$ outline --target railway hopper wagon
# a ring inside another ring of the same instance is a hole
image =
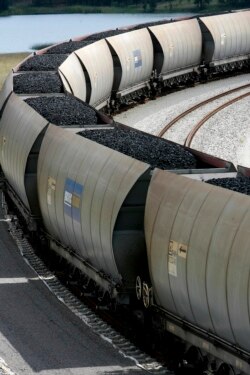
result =
[[[68,260],[82,271],[90,279],[94,280],[102,295],[114,299],[118,299],[124,303],[130,291],[134,289],[135,271],[139,265],[145,268],[146,264],[143,228],[144,205],[149,179],[149,166],[145,163],[139,161],[91,141],[77,134],[60,129],[54,126],[50,125],[46,133],[39,155],[37,174],[38,180],[38,196],[43,220],[49,237],[50,247]]]
[[[249,67],[250,53],[250,11],[235,12],[228,14],[204,17],[200,17],[200,26],[203,37],[203,43],[202,60],[209,73],[232,71],[236,69],[240,69],[244,66]]]
[[[154,45],[154,71],[159,87],[160,83],[164,86],[172,86],[184,83],[197,81],[199,73],[199,68],[201,60],[202,44],[202,36],[198,21],[197,19],[190,19],[177,22],[168,23],[161,25],[153,26],[149,27]]]
[[[250,216],[250,203],[249,196],[221,188],[216,188],[208,183],[201,184],[194,180],[159,170],[155,170],[148,191],[145,213],[145,231],[151,284],[143,283],[140,290],[146,307],[150,307],[155,311],[157,318],[157,323],[161,322],[161,328],[181,337],[200,349],[199,355],[202,359],[202,350],[209,352],[232,366],[235,370],[225,367],[223,374],[250,374],[249,357],[250,352],[249,295],[249,266],[250,258],[249,254],[250,242],[249,224]]]
[[[108,100],[109,100],[114,78],[113,62],[111,54],[106,41],[103,39],[87,46],[79,49],[74,52],[63,62],[59,68],[59,72],[65,87],[67,91],[71,93],[76,97],[88,103],[98,109],[107,106]]]

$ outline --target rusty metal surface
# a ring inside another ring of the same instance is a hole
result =
[[[164,25],[153,26],[149,28],[157,39],[161,46],[162,51],[156,52],[155,55],[155,67],[160,74],[167,77],[168,73],[175,71],[180,71],[189,68],[191,72],[194,68],[200,64],[202,44],[202,38],[200,28],[197,19],[190,19],[172,23],[162,24]]]
[[[86,83],[86,79],[80,62],[77,56],[73,53],[59,66],[59,73],[62,79],[65,89],[81,100],[86,101],[87,90]]]
[[[130,88],[130,92],[133,92],[133,88],[142,83],[142,87],[146,85],[146,83],[150,78],[153,66],[153,47],[150,35],[147,29],[142,29],[107,38],[107,40],[111,47],[111,51],[115,59],[115,79],[113,89],[120,91]],[[118,55],[119,62],[116,62]]]
[[[105,105],[108,98],[110,97],[113,83],[114,74],[112,57],[108,46],[105,40],[100,40],[90,45],[80,49],[75,52],[82,64],[83,69],[86,70],[88,76],[90,81],[87,88],[88,92],[87,93],[88,103],[95,107],[102,104]]]
[[[250,168],[248,167],[243,166],[239,165],[238,164],[237,169],[238,173],[241,175],[245,176],[250,177]]]
[[[185,147],[186,150],[191,151],[195,156],[199,162],[204,163],[210,166],[211,167],[222,168],[227,169],[227,170],[232,172],[236,171],[235,167],[232,162],[230,162],[212,155],[208,154],[205,153],[197,150],[191,149],[189,147]]]
[[[238,56],[247,56],[250,52],[250,34],[249,30],[250,18],[250,11],[236,13],[219,15],[200,18],[201,24],[205,32],[204,37],[206,41],[204,51],[204,58],[206,62],[226,59],[233,57],[236,61]]]
[[[246,350],[250,351],[249,340],[250,329],[248,312],[249,306],[248,281],[250,261],[249,247],[250,243],[250,234],[248,226],[250,214],[250,200],[248,196],[192,180],[163,171],[156,170],[150,185],[145,214],[145,229],[150,271],[152,278],[154,293],[157,303],[165,309],[213,333]]]
[[[47,126],[47,121],[33,110],[33,109],[14,94],[12,94],[7,103],[0,121],[0,160],[3,171],[7,179],[27,208],[29,208],[27,193],[25,186],[25,171],[29,154],[34,143],[41,132]]]
[[[120,278],[115,259],[115,252],[119,252],[119,248],[113,247],[113,231],[119,211],[126,197],[140,176],[147,170],[149,166],[89,140],[51,125],[47,132],[42,145],[38,163],[38,184],[39,196],[44,222],[49,231],[66,245],[72,248],[80,255],[94,266],[115,278]]]

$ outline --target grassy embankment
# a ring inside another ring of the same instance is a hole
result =
[[[25,58],[30,53],[12,53],[8,54],[0,54],[0,91],[1,89],[3,84],[7,76],[11,70],[13,68]]]

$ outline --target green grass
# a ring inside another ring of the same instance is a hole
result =
[[[12,53],[8,54],[0,54],[0,91],[6,78],[10,72],[12,68],[13,68],[21,62],[25,57],[29,55],[29,53]]]

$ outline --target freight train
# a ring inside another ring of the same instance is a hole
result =
[[[122,304],[140,304],[152,312],[153,321],[162,330],[166,330],[188,342],[197,355],[208,356],[206,374],[250,374],[250,307],[249,286],[250,244],[249,221],[250,217],[249,170],[235,166],[228,162],[133,129],[113,121],[98,109],[111,106],[133,97],[147,95],[147,91],[178,83],[183,83],[200,75],[211,74],[218,70],[237,69],[249,65],[250,43],[250,10],[227,14],[194,18],[126,29],[114,30],[59,44],[31,56],[10,73],[0,94],[0,158],[3,190],[7,202],[13,202],[24,220],[29,231],[83,274],[85,280],[92,280],[100,298]],[[211,366],[210,355],[217,360]]]
[[[190,84],[205,80],[216,74],[249,69],[250,43],[249,29],[250,17],[250,10],[212,16],[196,17],[174,21],[160,21],[151,25],[142,25],[125,29],[110,30],[103,33],[93,34],[78,40],[72,40],[52,46],[31,56],[15,70],[14,83],[14,91],[18,94],[29,95],[68,92],[98,109],[102,108],[113,112],[120,107],[135,101],[142,101],[146,98],[154,97],[166,88]]]

